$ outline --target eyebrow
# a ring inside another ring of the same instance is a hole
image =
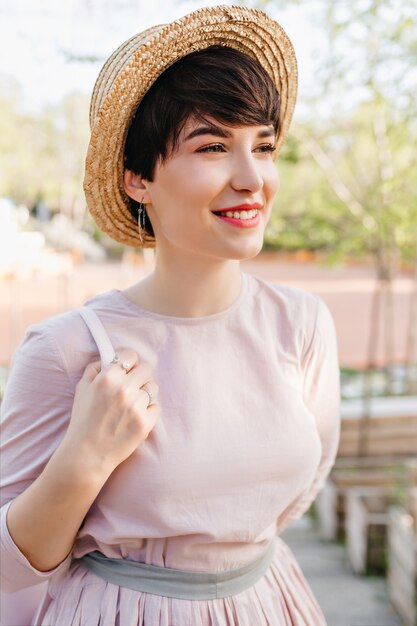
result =
[[[213,124],[205,124],[204,126],[200,126],[191,131],[184,139],[184,142],[196,137],[209,134],[225,138],[230,138],[233,134],[229,131],[224,129]],[[268,137],[275,136],[275,131],[272,126],[261,130],[258,134],[258,138],[264,138]]]

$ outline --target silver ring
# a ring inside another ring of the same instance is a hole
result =
[[[141,387],[140,390],[145,391],[147,394],[149,399],[148,406],[148,408],[151,404],[153,399],[151,393],[145,388],[147,387]]]

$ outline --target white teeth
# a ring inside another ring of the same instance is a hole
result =
[[[248,219],[252,219],[257,215],[258,211],[258,210],[255,209],[247,211],[245,210],[239,212],[237,211],[234,212],[232,211],[223,212],[217,213],[222,216],[226,216],[230,218],[241,219],[245,220]]]

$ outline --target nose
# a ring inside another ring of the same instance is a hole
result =
[[[251,151],[250,152],[237,155],[233,158],[231,177],[231,186],[237,191],[241,191],[254,193],[262,189],[263,185],[263,179],[261,174],[260,163],[256,161],[256,158]]]

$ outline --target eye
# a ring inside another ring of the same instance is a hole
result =
[[[198,149],[197,152],[201,153],[214,152],[220,152],[224,151],[224,147],[223,144],[219,143],[214,143],[216,144],[211,144]]]
[[[262,145],[257,147],[256,150],[257,151],[263,153],[274,153],[276,149],[276,146],[273,144],[262,144]]]

